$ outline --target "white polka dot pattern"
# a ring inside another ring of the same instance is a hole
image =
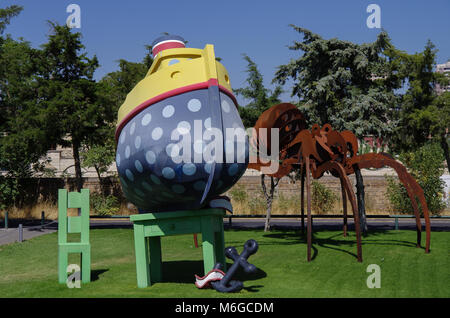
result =
[[[174,106],[170,105],[167,106],[163,109],[162,114],[164,118],[168,118],[172,117],[175,112],[175,110]]]
[[[162,172],[163,176],[167,179],[173,179],[175,177],[175,173],[173,169],[169,167],[166,167],[162,169]]]
[[[135,148],[138,149],[140,148],[141,144],[141,137],[139,136],[138,135],[135,139]]]
[[[184,174],[188,175],[190,176],[195,174],[197,169],[196,168],[195,164],[191,163],[187,163],[185,164],[184,164],[182,169]]]
[[[221,93],[219,107],[222,112],[222,123],[219,123],[210,110],[209,100],[209,91],[205,89],[177,95],[151,105],[129,120],[120,133],[116,156],[116,163],[124,194],[128,200],[137,206],[141,212],[148,211],[161,211],[177,209],[197,209],[214,165],[214,179],[208,194],[208,198],[221,194],[239,179],[246,167],[245,159],[248,161],[248,143],[238,139],[227,141],[224,135],[223,155],[225,160],[228,154],[231,160],[225,163],[214,161],[214,154],[218,152],[211,146],[217,136],[215,130],[219,125],[225,128],[243,128],[242,122],[232,99]],[[187,140],[191,146],[188,152],[184,147]],[[198,136],[199,126],[204,137]],[[201,161],[193,163],[194,158]],[[239,151],[245,148],[245,152]],[[191,162],[186,156],[190,156]]]
[[[152,139],[156,141],[160,139],[162,137],[163,133],[163,131],[161,127],[156,127],[152,132]]]
[[[191,99],[188,103],[187,108],[192,112],[198,112],[201,108],[202,107],[201,102],[197,99]]]
[[[145,154],[146,160],[149,164],[154,164],[156,161],[156,156],[154,152],[152,151],[147,151],[146,156]]]
[[[147,126],[151,121],[152,117],[150,113],[146,113],[148,114],[144,114],[146,115],[143,117],[141,122],[142,126]]]

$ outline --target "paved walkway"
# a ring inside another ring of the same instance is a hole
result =
[[[0,229],[0,245],[10,244],[11,243],[18,242],[19,240],[19,233],[18,228],[9,228],[7,229]],[[30,229],[26,228],[23,228],[23,240],[28,240],[41,235],[55,232],[58,230],[56,229],[38,229],[34,228]]]
[[[225,229],[234,228],[243,228],[253,229],[264,228],[265,218],[233,218],[230,225],[229,218],[225,218],[224,223]],[[132,223],[127,219],[99,219],[91,218],[90,223],[91,229],[112,228],[132,228]],[[41,229],[40,225],[23,227],[23,239],[28,240],[35,237],[57,231],[57,222],[51,222],[46,225],[44,229]],[[342,230],[343,221],[342,218],[313,218],[313,228],[316,230]],[[285,229],[296,230],[301,228],[301,218],[273,218],[271,222],[272,229]],[[393,218],[368,218],[367,222],[369,230],[393,230],[395,225]],[[3,245],[18,242],[19,238],[19,234],[17,224],[12,224],[9,229],[0,228],[0,245]],[[431,231],[450,231],[450,219],[439,219],[431,218]],[[399,230],[415,230],[415,219],[399,219]],[[353,219],[349,217],[348,222],[348,229],[353,231]],[[424,221],[422,221],[423,231],[425,230]],[[305,217],[305,227],[307,222]]]

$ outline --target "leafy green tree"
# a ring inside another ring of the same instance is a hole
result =
[[[39,51],[32,48],[29,43],[23,40],[15,41],[8,35],[4,37],[0,36],[0,159],[0,167],[3,173],[0,179],[0,205],[2,209],[15,204],[22,197],[19,179],[32,176],[32,165],[36,165],[39,159],[48,149],[48,133],[42,129],[44,123],[39,114],[36,75],[37,70]],[[0,35],[3,33],[11,18],[19,14],[22,8],[18,6],[12,6],[0,10]]]
[[[448,167],[450,164],[450,158],[447,139],[450,120],[450,93],[446,92],[440,96],[436,95],[435,87],[437,83],[447,86],[448,80],[443,74],[434,72],[434,66],[436,62],[436,56],[437,50],[432,42],[428,41],[423,51],[415,54],[408,54],[402,51],[394,50],[389,54],[391,58],[396,59],[397,63],[398,75],[408,82],[408,89],[404,95],[398,111],[395,113],[398,124],[390,141],[390,147],[396,150],[397,152],[412,151],[425,144],[432,138],[441,144]]]
[[[49,22],[53,31],[48,40],[42,47],[41,66],[39,82],[39,93],[41,98],[42,114],[53,130],[57,143],[63,146],[71,146],[73,151],[75,171],[78,191],[83,186],[80,153],[81,146],[88,141],[92,142],[97,135],[96,131],[104,126],[111,113],[110,104],[98,102],[97,85],[93,78],[94,73],[99,65],[96,56],[88,58],[86,53],[81,51],[85,48],[81,41],[81,33],[71,33],[70,28]]]
[[[284,85],[289,78],[295,81],[290,95],[299,97],[301,103],[299,109],[305,114],[309,124],[316,123],[323,125],[329,122],[336,130],[352,130],[359,139],[370,134],[376,138],[384,138],[391,135],[396,124],[391,118],[391,113],[398,103],[398,98],[395,94],[394,90],[401,87],[402,80],[396,76],[396,71],[384,53],[393,48],[389,37],[385,31],[381,32],[373,43],[358,44],[334,38],[327,40],[309,30],[293,25],[289,25],[296,31],[304,37],[301,42],[295,41],[288,49],[302,52],[299,58],[291,60],[288,64],[279,66],[273,81]],[[354,167],[357,181],[357,197],[362,230],[366,233],[367,227],[365,220],[364,193],[363,179],[358,167]]]
[[[112,101],[115,112],[115,116],[119,108],[125,100],[128,93],[133,89],[135,85],[145,77],[154,60],[151,55],[151,46],[147,45],[146,48],[146,54],[141,62],[132,62],[122,59],[118,60],[119,70],[109,73],[103,77],[100,83],[104,83],[103,91],[103,95],[110,98],[110,103]]]
[[[432,104],[435,108],[435,113],[438,114],[436,119],[431,126],[431,134],[434,136],[439,136],[440,140],[440,144],[443,151],[444,156],[447,163],[447,170],[450,171],[450,153],[449,146],[450,114],[450,92],[445,92],[437,97]]]
[[[106,124],[102,127],[96,130],[95,134],[85,142],[85,146],[82,153],[82,166],[87,167],[94,167],[96,171],[102,187],[102,192],[106,194],[102,180],[102,175],[114,161],[115,157],[115,141],[114,137],[115,133],[117,113],[119,108],[123,103],[128,93],[133,89],[136,84],[144,78],[153,62],[151,55],[151,46],[147,45],[145,55],[141,62],[132,62],[122,59],[118,61],[119,65],[119,70],[109,73],[102,78],[97,87],[98,100],[100,104],[106,104],[110,105],[110,115],[106,120]]]
[[[102,180],[102,174],[106,173],[110,165],[114,162],[115,156],[115,146],[108,138],[107,142],[109,143],[102,145],[96,144],[92,146],[85,146],[84,152],[81,152],[82,167],[88,168],[93,167],[96,171],[100,184],[102,193],[105,193]]]
[[[24,7],[16,5],[12,5],[5,8],[0,8],[0,36],[4,31],[6,27],[10,22],[11,18],[15,17],[15,16],[19,15],[23,8]]]
[[[246,71],[248,74],[246,81],[249,86],[242,88],[234,89],[234,93],[243,97],[250,102],[247,105],[239,108],[239,113],[244,125],[246,128],[253,127],[261,114],[270,107],[281,102],[278,98],[282,92],[281,87],[277,86],[272,93],[272,91],[264,87],[263,78],[262,74],[259,71],[255,62],[251,58],[244,54],[244,59],[248,62]]]
[[[36,51],[31,48],[29,43],[22,40],[18,41],[13,40],[9,35],[0,39],[0,129],[1,133],[0,140],[0,165],[2,169],[8,171],[9,176],[14,177],[28,176],[30,172],[30,163],[36,161],[36,148],[39,148],[40,143],[35,143],[43,140],[36,140],[34,134],[30,133],[29,127],[24,117],[24,113],[34,104],[36,97],[34,92],[33,77],[36,70],[34,66]],[[16,6],[11,6],[4,9],[0,9],[0,34],[2,34],[9,23],[12,17],[16,16],[22,11],[22,7]]]
[[[114,162],[115,154],[115,141],[114,136],[117,111],[111,87],[106,83],[102,81],[99,81],[96,86],[97,93],[96,94],[98,104],[103,106],[102,108],[109,112],[103,116],[104,121],[101,126],[98,126],[84,141],[80,150],[81,166],[85,168],[94,168],[99,179],[101,191],[104,195],[106,191],[103,180],[102,175],[107,172],[110,165]]]
[[[273,105],[280,103],[279,96],[282,92],[281,87],[277,86],[272,93],[272,91],[264,87],[262,74],[259,71],[256,64],[247,55],[243,55],[248,64],[246,72],[249,74],[246,81],[250,85],[244,88],[235,89],[234,92],[238,95],[242,96],[250,102],[244,107],[239,107],[239,113],[246,128],[253,127],[261,114]],[[261,187],[266,200],[266,212],[265,231],[270,231],[270,225],[272,206],[275,190],[280,180],[270,176],[270,187],[268,190],[265,183],[265,175],[261,174]]]
[[[15,177],[28,177],[31,173],[31,164],[37,161],[47,151],[46,132],[39,127],[44,123],[38,115],[39,110],[37,106],[36,82],[35,78],[36,70],[35,64],[38,51],[31,48],[28,42],[16,41],[7,37],[0,46],[0,105],[1,109],[0,120],[0,129],[3,134],[0,138],[0,161],[1,167]]]
[[[353,131],[359,139],[370,134],[376,137],[385,137],[391,134],[395,123],[390,118],[391,110],[396,107],[398,98],[394,95],[394,90],[401,87],[401,79],[397,78],[393,72],[387,58],[383,53],[392,47],[390,40],[386,32],[381,32],[373,43],[358,44],[333,38],[328,40],[304,28],[292,25],[290,26],[304,37],[301,42],[295,41],[288,49],[302,52],[299,58],[291,60],[288,64],[279,66],[273,81],[283,85],[291,78],[294,82],[290,95],[298,97],[302,103],[300,110],[309,118],[309,122],[321,124],[330,123],[335,129],[342,130],[347,129]]]

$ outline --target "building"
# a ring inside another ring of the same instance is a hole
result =
[[[450,77],[450,61],[449,59],[446,63],[442,64],[437,64],[436,67],[436,72],[445,74],[448,77]],[[441,94],[444,92],[449,92],[450,90],[450,82],[449,85],[445,86],[442,86],[438,84],[436,84],[436,88],[435,89],[437,94]]]
[[[45,171],[44,175],[39,175],[42,177],[75,177],[75,168],[74,161],[73,152],[71,148],[66,148],[58,146],[51,150],[47,152],[46,156],[41,159],[40,162],[45,167]],[[86,168],[82,167],[82,171],[83,177],[96,178],[98,174],[94,168]],[[117,175],[117,170],[115,162],[112,163],[107,172],[103,176]]]

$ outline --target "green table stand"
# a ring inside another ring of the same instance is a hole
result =
[[[202,242],[204,269],[205,274],[212,270],[217,261],[226,266],[224,251],[225,247],[224,242],[223,219],[225,212],[221,209],[200,209],[202,210],[182,211],[178,211],[159,213],[153,213],[139,214],[130,216],[130,220],[134,223],[134,232],[136,263],[137,277],[137,284],[139,288],[144,288],[162,280],[161,237],[165,236],[196,233],[202,233]]]
[[[89,189],[82,189],[81,192],[68,192],[64,189],[59,189],[58,194],[58,277],[59,283],[66,283],[67,278],[68,256],[71,253],[79,253],[81,258],[81,280],[84,284],[90,282],[91,270],[91,247],[89,241],[89,215],[90,211],[89,200]],[[68,233],[80,233],[81,238],[80,242],[67,242],[67,237]],[[79,216],[67,217],[67,208],[79,208],[81,212]]]

